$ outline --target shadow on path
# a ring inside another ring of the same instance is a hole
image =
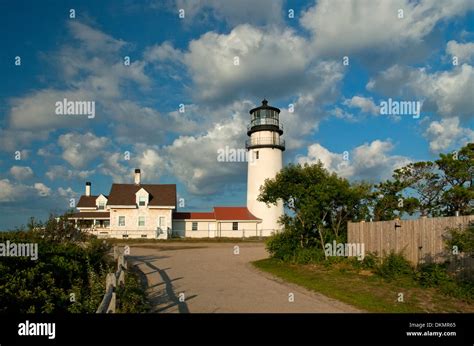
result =
[[[174,290],[172,282],[182,279],[182,277],[171,279],[165,271],[170,268],[161,269],[149,262],[163,258],[167,258],[167,256],[160,257],[154,256],[133,256],[133,261],[134,263],[143,275],[142,278],[144,283],[146,283],[147,290],[149,290],[149,299],[154,307],[152,312],[164,312],[173,307],[177,306],[179,313],[189,313],[189,309],[187,305],[186,301],[192,299],[198,295],[186,297],[182,302]],[[149,277],[147,276],[154,273],[159,273],[163,282],[158,283],[151,285]],[[151,271],[145,273],[142,268],[138,268],[139,263],[147,266]],[[160,290],[154,291],[157,287],[165,284],[164,291]],[[166,306],[161,307],[162,305]]]

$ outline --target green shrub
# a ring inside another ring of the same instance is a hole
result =
[[[448,251],[451,252],[454,246],[456,246],[459,252],[462,252],[470,254],[474,254],[474,223],[470,223],[468,227],[460,229],[456,228],[449,229],[448,234],[446,238],[446,246]]]
[[[293,261],[295,257],[296,250],[300,247],[299,242],[297,235],[293,232],[286,230],[282,232],[274,235],[269,238],[266,243],[266,247],[271,257],[283,260],[284,261]]]
[[[453,280],[451,281],[447,281],[443,283],[439,289],[446,295],[462,299],[470,303],[474,302],[474,282],[470,281],[461,281]]]
[[[351,258],[350,260],[352,265],[357,269],[359,269],[372,270],[376,268],[379,262],[379,260],[376,254],[374,253],[367,253],[362,260],[360,260],[356,258]]]
[[[381,264],[375,269],[375,273],[380,276],[387,279],[391,280],[404,275],[413,275],[414,271],[410,263],[402,254],[398,254],[394,252],[392,252],[383,259]]]
[[[24,257],[3,257],[0,266],[0,313],[62,313],[66,312],[89,313],[94,313],[98,306],[104,293],[105,275],[111,269],[107,254],[109,250],[108,245],[101,242],[92,237],[83,237],[76,234],[65,222],[57,221],[53,218],[47,221],[48,228],[38,230],[7,232],[0,232],[0,242],[23,243],[29,242],[38,244],[38,259],[34,261]],[[59,231],[58,235],[54,235],[55,230]]]
[[[311,248],[301,248],[295,251],[294,262],[299,264],[318,263],[324,260],[325,258],[323,250],[313,247]]]
[[[442,285],[452,280],[447,271],[445,264],[432,263],[426,264],[419,267],[416,273],[416,278],[422,286],[427,287],[434,287]]]
[[[149,302],[146,297],[145,291],[140,280],[138,273],[134,272],[136,271],[132,269],[131,270],[127,270],[125,280],[125,285],[118,288],[117,293],[117,312],[124,313],[141,313],[148,312],[150,308]]]

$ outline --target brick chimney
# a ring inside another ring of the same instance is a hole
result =
[[[134,181],[136,185],[140,185],[141,181],[141,173],[140,169],[135,169],[135,174]]]

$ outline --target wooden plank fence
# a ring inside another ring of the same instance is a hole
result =
[[[423,263],[435,262],[439,262],[447,258],[449,254],[446,250],[446,245],[443,236],[447,235],[447,229],[463,227],[467,226],[470,222],[474,222],[474,215],[467,216],[444,217],[428,218],[422,218],[414,220],[397,220],[373,222],[348,222],[348,243],[364,243],[365,253],[375,252],[379,255],[387,254],[391,251],[402,252],[407,260],[416,265]]]
[[[114,249],[114,258],[117,262],[117,271],[114,273],[108,273],[106,277],[105,293],[101,303],[97,309],[96,313],[116,313],[116,290],[117,286],[123,285],[125,281],[125,271],[127,267],[127,263],[125,259],[124,251],[115,246]]]

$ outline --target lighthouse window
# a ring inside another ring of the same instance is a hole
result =
[[[238,230],[238,222],[233,222],[232,225],[232,230]]]
[[[256,151],[255,154],[255,159],[259,159],[259,151]]]

